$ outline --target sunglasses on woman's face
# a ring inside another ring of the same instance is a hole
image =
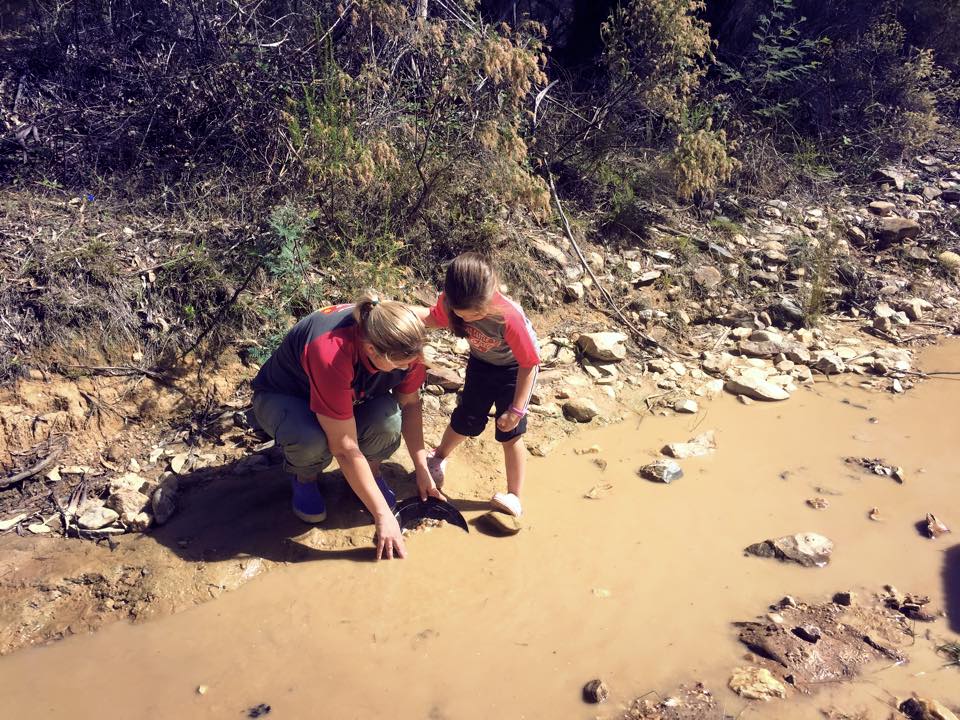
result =
[[[384,353],[377,350],[377,355],[387,361],[398,369],[407,369],[413,362],[417,360],[418,355],[408,356],[398,355],[394,353]]]

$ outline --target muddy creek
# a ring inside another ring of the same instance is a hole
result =
[[[855,377],[819,382],[784,403],[742,405],[729,396],[705,405],[697,416],[631,418],[619,425],[589,430],[529,465],[524,531],[509,539],[445,528],[410,537],[406,562],[369,563],[338,557],[287,565],[203,606],[142,625],[113,624],[96,633],[0,658],[0,717],[97,719],[117,711],[134,718],[243,718],[252,705],[269,704],[272,718],[363,718],[434,719],[619,717],[623,704],[646,692],[669,693],[681,683],[701,681],[715,692],[730,717],[815,718],[830,704],[871,717],[888,718],[890,695],[926,694],[948,705],[960,705],[960,668],[946,668],[934,645],[960,639],[960,468],[955,461],[960,423],[960,375],[933,378],[901,397],[857,389]],[[846,589],[868,599],[886,584],[932,597],[931,608],[948,616],[920,627],[907,666],[877,667],[851,683],[826,686],[814,697],[750,704],[725,688],[732,668],[747,664],[732,621],[753,619],[786,594],[816,603]],[[809,569],[742,554],[750,543],[803,531],[821,532],[836,543],[829,567]],[[638,478],[635,469],[656,457],[660,446],[715,429],[719,449],[708,457],[680,461],[686,475],[668,486]],[[843,462],[848,456],[883,458],[904,468],[904,485]],[[924,370],[960,370],[960,343],[927,350],[920,365]],[[604,706],[586,706],[579,697],[582,685],[597,676],[609,683],[612,697]],[[932,511],[956,531],[931,541],[915,525]],[[829,508],[815,511],[804,502],[817,495],[828,498]],[[457,499],[458,467],[450,467],[447,490]],[[597,500],[583,497],[598,484],[610,484]],[[482,513],[477,503],[466,503],[468,521]],[[867,518],[872,507],[880,508],[881,522]],[[577,454],[595,444],[600,454]]]

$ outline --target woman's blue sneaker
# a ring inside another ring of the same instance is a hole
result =
[[[309,523],[319,523],[324,521],[326,517],[325,501],[316,481],[306,482],[300,482],[295,476],[290,479],[293,493],[292,504],[294,514],[303,521]]]

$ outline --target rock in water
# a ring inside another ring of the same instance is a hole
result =
[[[848,591],[842,591],[834,594],[832,599],[834,603],[843,606],[852,606],[856,598],[855,593]]]
[[[782,560],[795,562],[805,567],[822,567],[828,564],[830,556],[833,550],[833,543],[827,537],[814,533],[799,533],[799,534],[770,539],[749,546],[744,549],[746,553],[762,557],[770,557]]]
[[[765,668],[747,667],[745,668],[735,668],[728,684],[731,690],[744,697],[750,699],[766,701],[776,698],[786,698],[786,687]]]
[[[932,513],[928,513],[926,517],[926,529],[929,537],[934,539],[939,537],[944,534],[951,532],[947,526]]]
[[[605,683],[600,679],[594,679],[587,683],[583,688],[583,697],[586,702],[595,704],[605,702],[608,698],[609,694],[609,690]]]
[[[496,511],[492,511],[483,515],[480,519],[487,528],[498,534],[507,535],[513,535],[519,533],[522,528],[521,520],[515,516]]]
[[[694,414],[699,411],[699,407],[695,400],[689,399],[683,399],[676,402],[673,407],[674,411],[679,413]]]
[[[788,399],[791,395],[784,388],[768,381],[765,374],[761,371],[757,373],[748,372],[751,368],[725,382],[725,389],[730,393],[763,401],[776,401]]]
[[[679,464],[672,460],[659,460],[639,468],[638,473],[643,477],[668,484],[683,477],[683,472]]]
[[[920,698],[915,697],[904,701],[899,706],[899,711],[904,715],[911,720],[958,720],[956,715],[936,700]]]
[[[681,459],[704,456],[710,454],[716,447],[715,434],[712,430],[704,433],[696,437],[685,443],[670,443],[662,449],[663,453],[677,459]]]
[[[622,360],[626,357],[626,349],[623,343],[627,338],[623,333],[615,332],[599,332],[597,333],[589,333],[580,335],[577,341],[577,345],[588,358],[604,362],[614,362]]]
[[[565,416],[569,419],[583,423],[589,422],[599,414],[599,410],[594,402],[586,398],[578,398],[567,401],[563,405],[563,411]]]

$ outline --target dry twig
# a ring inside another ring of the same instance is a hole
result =
[[[65,450],[67,446],[65,436],[60,436],[64,440],[44,458],[29,468],[14,475],[0,481],[0,488],[5,487],[30,478],[38,474],[55,463],[60,456]]]
[[[556,189],[552,174],[549,174],[549,183],[552,195],[564,225],[565,233],[572,245],[581,263],[597,288],[613,310],[616,315],[627,328],[647,346],[657,348],[673,356],[678,357],[676,353],[662,345],[634,325],[626,318],[609,292],[596,276],[586,260],[579,246],[574,237],[568,220],[563,208]]]

